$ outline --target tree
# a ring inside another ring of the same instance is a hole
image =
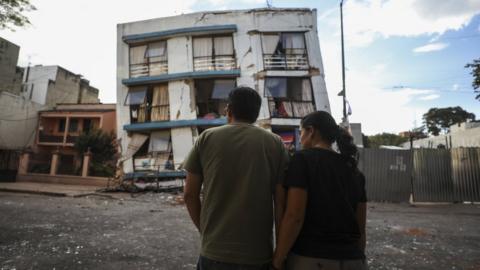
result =
[[[475,115],[466,111],[462,107],[456,106],[458,107],[435,108],[431,108],[428,112],[423,115],[424,122],[427,128],[428,132],[436,136],[442,132],[447,133],[451,125],[457,124],[468,121],[472,121],[475,120]]]
[[[473,78],[472,87],[474,88],[474,92],[477,94],[476,99],[480,100],[480,58],[478,59],[473,60],[473,63],[469,63],[464,67],[466,68],[470,68],[472,69],[470,74],[474,77]]]
[[[74,147],[80,156],[89,151],[90,151],[92,155],[91,157],[90,172],[96,176],[112,176],[114,175],[116,163],[115,156],[117,152],[117,148],[114,143],[115,137],[113,133],[107,133],[100,130],[93,130],[88,133],[84,133],[79,136],[76,141]]]
[[[409,139],[405,137],[402,137],[398,135],[390,133],[380,133],[382,134],[377,134],[372,136],[368,136],[367,140],[368,142],[365,147],[376,148],[380,147],[382,145],[396,146],[400,146],[403,143],[407,142]]]
[[[9,29],[14,31],[14,27],[22,27],[31,24],[28,18],[21,13],[36,10],[35,6],[31,5],[29,0],[0,0],[0,29]]]

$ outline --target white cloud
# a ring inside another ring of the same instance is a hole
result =
[[[480,1],[476,0],[383,0],[351,0],[346,2],[344,7],[345,33],[347,46],[366,46],[378,38],[387,38],[393,36],[400,36],[441,35],[449,30],[458,30],[467,25],[475,15],[480,13]],[[339,30],[339,12],[333,12],[336,8],[323,13],[319,18],[323,21],[320,24],[325,22]]]
[[[452,90],[455,91],[457,91],[459,89],[459,85],[457,84],[453,84],[452,86]]]
[[[418,98],[421,100],[427,101],[430,100],[438,99],[441,96],[437,94],[432,94],[430,95],[425,96]]]
[[[418,53],[424,53],[428,52],[439,51],[444,49],[448,47],[450,45],[447,43],[431,43],[426,45],[418,47],[413,49],[413,52]]]

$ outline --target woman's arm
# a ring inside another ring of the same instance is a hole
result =
[[[367,209],[366,205],[368,204],[364,203],[359,203],[357,204],[356,217],[359,228],[360,234],[359,245],[362,251],[365,252],[366,242],[366,219]]]
[[[287,201],[286,210],[281,223],[279,236],[278,240],[278,244],[275,251],[272,263],[274,267],[280,269],[287,255],[297,238],[303,225],[307,200],[307,192],[304,188],[290,187],[287,194]]]

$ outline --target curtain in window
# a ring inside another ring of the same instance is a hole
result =
[[[168,152],[171,150],[170,143],[170,131],[156,131],[151,133],[150,137],[150,141],[149,148],[148,152]]]
[[[157,42],[148,44],[148,52],[147,56],[150,58],[159,57],[166,57],[167,53],[167,47],[166,49],[167,43],[166,41],[159,41],[161,42]],[[152,61],[152,59],[149,60]]]
[[[277,34],[265,34],[263,35],[262,36],[262,41],[263,53],[266,54],[274,54],[279,42],[279,35]]]
[[[194,44],[194,57],[205,57],[212,56],[212,48],[213,50],[212,38],[208,37],[206,38],[195,38],[193,42]]]
[[[152,106],[151,113],[151,121],[164,121],[169,120],[169,105],[168,86],[165,84],[161,84],[163,85],[158,85],[153,88]]]
[[[164,61],[167,61],[167,41],[157,42],[148,44],[147,56],[149,60],[149,75],[152,76],[163,74],[168,72],[168,64]]]
[[[305,101],[313,101],[312,94],[311,84],[309,79],[303,79],[302,82],[302,100]]]
[[[302,33],[282,33],[282,39],[283,47],[285,50],[286,54],[303,54],[305,47],[304,38],[304,34]]]
[[[278,98],[286,98],[287,96],[287,78],[281,78],[269,77],[271,78],[266,78],[265,89],[267,96]]]
[[[223,100],[227,99],[229,94],[233,89],[235,86],[235,80],[215,80],[213,89],[211,99],[223,99]]]
[[[231,36],[227,37],[215,37],[214,40],[215,55],[233,55],[233,40]]]
[[[124,161],[133,157],[134,154],[138,151],[148,138],[148,136],[146,135],[141,134],[137,133],[134,133],[131,137],[128,145],[124,155],[121,157],[121,161]]]
[[[137,64],[141,64],[146,63],[146,54],[147,46],[145,45],[142,46],[130,47],[130,65]]]

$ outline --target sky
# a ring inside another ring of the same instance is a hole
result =
[[[363,132],[368,135],[384,132],[397,133],[421,126],[423,114],[433,107],[460,106],[480,117],[480,101],[476,100],[471,83],[473,78],[463,66],[474,59],[480,58],[480,0],[344,0],[344,11],[346,79],[347,98],[352,110],[350,122],[362,123]],[[207,10],[244,9],[266,7],[266,0],[182,0],[170,1],[148,0],[31,0],[38,10],[27,13],[33,25],[13,31],[1,30],[0,35],[21,47],[19,65],[59,65],[88,79],[93,86],[100,89],[100,100],[105,103],[116,102],[116,24],[121,23]],[[340,19],[339,0],[286,1],[271,0],[272,7],[304,7],[317,9],[319,38],[325,73],[326,84],[333,116],[340,122],[342,114],[342,98],[336,95],[342,90],[341,74]]]

